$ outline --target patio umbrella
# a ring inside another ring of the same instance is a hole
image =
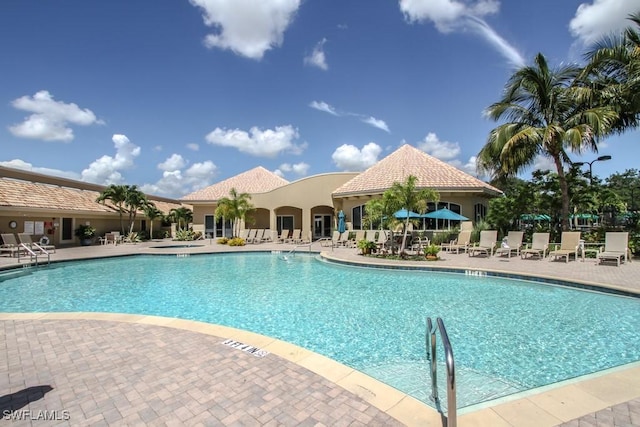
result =
[[[394,217],[398,219],[415,218],[421,218],[420,214],[416,213],[412,211],[408,211],[408,210],[404,208],[399,210],[394,213]]]
[[[446,208],[444,208],[422,215],[423,218],[439,219],[448,220],[455,220],[464,221],[469,219],[461,215]]]
[[[338,216],[338,226],[337,231],[340,233],[344,233],[346,230],[345,215],[343,211],[341,210],[340,209]]]

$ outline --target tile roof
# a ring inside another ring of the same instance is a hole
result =
[[[260,166],[237,175],[205,188],[184,196],[181,200],[192,201],[211,201],[218,200],[229,195],[230,190],[234,188],[239,192],[253,194],[267,192],[290,183],[281,177],[263,167]]]
[[[4,177],[0,177],[0,207],[18,207],[48,210],[59,210],[98,213],[112,213],[117,211],[107,200],[104,205],[95,201],[101,192],[97,191],[22,180]],[[159,200],[149,197],[163,213],[167,214],[169,210],[181,206],[180,204]]]
[[[404,182],[409,175],[417,176],[417,188],[432,188],[438,191],[448,191],[464,190],[481,191],[497,195],[502,194],[500,190],[410,145],[406,144],[398,149],[340,187],[333,192],[333,196],[345,196],[355,194],[371,194],[382,193],[396,182]]]

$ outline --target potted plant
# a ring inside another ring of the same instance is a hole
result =
[[[367,255],[372,253],[371,252],[377,248],[377,246],[375,242],[364,239],[361,240],[357,242],[357,247],[361,250],[363,255]]]
[[[441,249],[439,245],[431,244],[424,247],[423,251],[427,260],[438,260],[439,256],[438,255]]]
[[[79,238],[82,246],[86,246],[91,245],[92,241],[95,236],[96,230],[95,228],[89,225],[81,224],[75,230],[75,236]]]

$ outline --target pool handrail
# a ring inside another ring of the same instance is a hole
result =
[[[457,427],[456,391],[455,372],[455,365],[453,353],[450,341],[442,319],[438,317],[436,320],[437,324],[437,328],[440,332],[445,354],[445,362],[447,374],[447,427]],[[425,338],[427,349],[427,355],[430,360],[432,391],[432,398],[437,404],[439,401],[437,386],[437,371],[436,348],[436,327],[432,324],[432,320],[429,316],[427,319],[427,331]]]

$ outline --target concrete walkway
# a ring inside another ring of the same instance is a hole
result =
[[[23,314],[0,313],[1,328],[0,347],[7,357],[0,360],[0,412],[4,418],[13,417],[12,425],[401,425],[443,425],[441,416],[428,406],[366,376],[326,358],[287,343],[243,331],[195,322],[146,316],[91,313]],[[640,364],[578,381],[547,388],[514,400],[506,399],[459,414],[458,425],[525,426],[640,426]],[[640,293],[640,262],[631,262],[621,266],[597,265],[593,260],[557,262],[500,258],[469,257],[465,254],[444,254],[441,262],[401,262],[406,265],[473,270],[489,270],[570,280]],[[228,251],[265,250],[291,251],[292,245],[265,244],[231,248],[207,240],[193,243],[201,246],[185,248],[159,249],[152,246],[177,245],[181,242],[154,242],[132,245],[77,247],[59,250],[50,256],[52,261],[146,253],[202,253]],[[398,263],[358,255],[356,249],[322,247],[316,243],[311,248],[299,247],[297,251],[324,251],[327,257],[351,263]],[[269,353],[264,358],[221,343],[227,339],[253,346]],[[0,269],[19,265],[15,258],[0,257]],[[40,419],[48,416],[56,419],[44,422]]]

